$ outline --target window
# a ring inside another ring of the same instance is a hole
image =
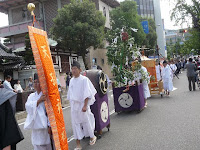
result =
[[[97,65],[97,58],[93,58],[92,63],[93,61],[93,65]]]
[[[101,59],[101,62],[103,66],[104,64],[104,59]]]
[[[106,7],[103,7],[103,14],[106,18]]]

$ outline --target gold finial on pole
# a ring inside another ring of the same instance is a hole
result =
[[[27,7],[27,8],[31,13],[32,16],[34,16],[35,4],[31,3],[29,3]]]

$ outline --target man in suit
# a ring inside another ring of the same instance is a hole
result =
[[[190,63],[186,64],[187,71],[187,75],[189,84],[189,90],[192,91],[192,88],[191,81],[193,85],[193,91],[195,91],[195,83],[196,71],[196,67],[194,63],[192,63],[192,58],[189,58],[189,62]]]

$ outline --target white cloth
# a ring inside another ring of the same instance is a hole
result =
[[[142,80],[143,85],[144,97],[146,99],[150,97],[151,97],[148,84],[149,84],[146,80]],[[137,71],[134,72],[136,79],[135,77],[135,82],[136,80],[139,84],[139,80],[142,79],[142,74],[140,72],[142,71],[147,74],[148,74],[148,71],[147,70],[143,65],[140,70],[136,72]],[[148,76],[144,77],[147,78],[149,81],[150,77]]]
[[[14,87],[14,89],[18,92],[22,93],[23,91],[23,90],[20,84],[15,84]]]
[[[167,65],[167,66],[163,68],[162,73],[163,84],[164,90],[172,91],[173,89],[172,74],[171,76],[172,73],[169,65]]]
[[[46,144],[48,145],[33,145],[34,149],[35,150],[52,150],[52,148],[51,144]]]
[[[91,111],[90,106],[91,105],[95,102],[95,97],[94,97],[97,92],[94,87],[90,80],[86,77],[81,75],[77,78],[72,78],[70,81],[68,93],[67,98],[70,101],[71,109],[72,129],[73,127],[74,138],[77,139],[81,140],[84,137],[89,137],[93,138],[94,136],[95,121],[94,116]],[[87,98],[89,98],[88,103],[87,110],[86,112],[82,112],[82,109],[84,105],[86,97]]]
[[[39,95],[36,91],[35,93],[30,94],[27,101],[25,105],[27,113],[27,117],[24,125],[24,129],[32,129],[32,144],[35,145],[47,145],[51,143],[50,141],[50,137],[48,133],[48,119],[46,113],[44,102],[40,103],[37,107],[37,102],[40,98],[42,96],[42,92],[41,91]]]
[[[17,94],[14,92],[10,90],[4,88],[0,88],[0,105],[4,103],[5,101],[9,99],[9,101],[12,107],[14,113],[15,115],[16,110],[16,106]]]
[[[11,83],[6,80],[3,82],[3,84],[4,88],[12,91],[14,90],[11,85]]]
[[[148,84],[149,84],[146,80],[142,80],[144,93],[144,98],[146,99],[150,97],[151,97]],[[149,73],[148,72],[146,68],[142,66],[141,68],[145,73]],[[145,77],[148,78],[149,81],[150,77],[149,76]]]
[[[156,75],[157,81],[160,81],[161,79],[161,66],[159,65],[154,66],[156,67]]]

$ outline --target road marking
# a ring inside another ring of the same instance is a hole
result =
[[[64,107],[63,110],[70,108],[70,106],[66,106],[68,107]]]
[[[110,115],[110,116],[115,113],[115,110],[113,110],[109,113]]]
[[[172,92],[173,91],[177,90],[176,86],[175,88],[174,86],[173,88]]]
[[[68,138],[68,143],[69,143],[74,140],[74,135],[72,135],[72,136]]]

